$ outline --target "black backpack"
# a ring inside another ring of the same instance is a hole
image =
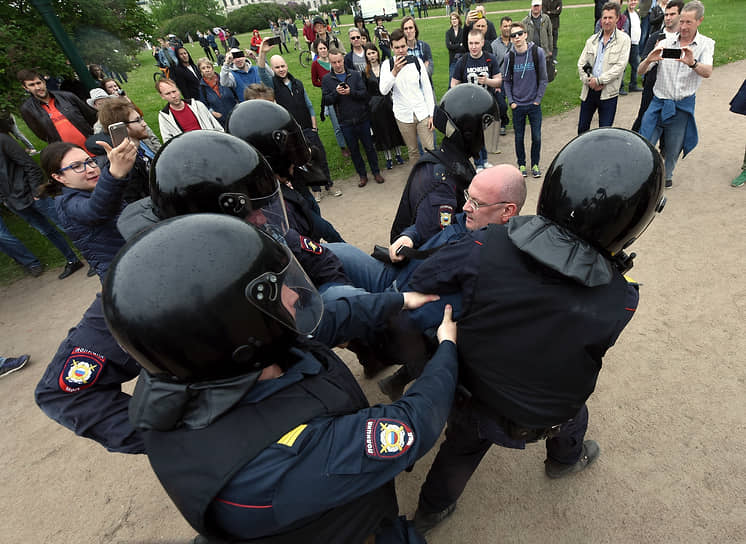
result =
[[[511,48],[510,52],[508,53],[509,59],[508,66],[506,72],[506,76],[512,83],[514,74],[515,54],[515,50]],[[538,67],[538,56],[537,47],[535,44],[531,49],[532,53],[532,57],[534,65],[537,83],[537,89],[539,84],[540,78]]]

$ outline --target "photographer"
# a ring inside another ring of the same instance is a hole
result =
[[[432,113],[435,107],[433,91],[424,61],[407,54],[407,41],[402,29],[395,29],[391,34],[391,40],[394,57],[381,65],[379,90],[383,96],[392,92],[393,109],[399,130],[407,147],[410,160],[414,163],[419,159],[420,155],[417,144],[418,135],[424,149],[434,149],[432,134],[433,126]]]
[[[250,85],[256,83],[263,83],[261,76],[257,67],[251,65],[244,52],[240,49],[235,48],[230,50],[226,55],[224,64],[220,74],[220,85],[225,87],[234,89],[239,101],[243,101],[244,89]]]

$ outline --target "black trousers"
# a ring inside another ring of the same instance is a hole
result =
[[[522,449],[526,443],[510,439],[495,422],[476,412],[469,406],[461,406],[454,404],[447,426],[445,438],[421,489],[418,508],[426,513],[440,512],[458,500],[470,478],[489,449],[494,443],[508,447]],[[585,404],[575,417],[562,425],[559,434],[545,441],[548,458],[561,463],[574,464],[581,456],[583,443],[588,421],[588,411]]]

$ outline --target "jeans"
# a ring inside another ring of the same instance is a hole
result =
[[[629,63],[631,70],[629,88],[631,90],[638,88],[637,70],[639,66],[640,62],[639,51],[639,45],[633,44],[630,48]],[[623,81],[622,84],[623,87]]]
[[[409,291],[408,284],[409,279],[421,261],[414,261],[398,265],[390,265],[376,259],[351,244],[332,243],[324,245],[336,255],[342,263],[346,274],[354,286],[362,289],[366,292],[377,293],[389,290],[400,291]],[[420,330],[424,331],[438,326],[442,321],[445,304],[452,304],[455,319],[459,318],[462,307],[462,298],[460,293],[448,295],[441,295],[440,300],[423,305],[421,308],[408,312],[410,317]],[[332,292],[324,292],[325,300],[332,296]]]
[[[650,27],[649,14],[644,17],[640,19],[641,29],[641,34],[639,43],[644,45],[647,41],[649,34]]]
[[[518,166],[526,166],[526,157],[524,141],[526,117],[528,117],[531,128],[531,166],[535,165],[539,165],[541,146],[541,134],[542,112],[540,105],[531,104],[523,106],[517,105],[513,112],[513,119],[515,135],[515,148]]]
[[[614,121],[618,97],[602,100],[600,98],[602,91],[596,91],[589,89],[587,97],[581,103],[578,126],[578,135],[579,135],[589,130],[594,113],[598,110],[599,127],[612,126]]]
[[[331,120],[338,146],[342,149],[346,148],[346,143],[333,106],[325,106],[325,115]]]
[[[662,151],[665,167],[666,175],[665,180],[671,180],[679,157],[682,151],[689,115],[683,111],[677,110],[676,114],[662,123],[657,124],[652,134],[648,139],[652,145],[655,145],[662,136],[665,140],[665,145]]]
[[[484,166],[487,160],[488,156],[485,146],[480,151],[478,157],[474,159],[474,162],[477,167],[481,167],[484,168]]]
[[[65,238],[57,229],[54,225],[58,220],[54,204],[52,199],[47,198],[34,201],[33,205],[22,210],[17,210],[10,208],[14,213],[23,219],[48,239],[62,254],[68,262],[73,262],[79,260],[74,251]]]
[[[363,144],[371,171],[375,175],[380,173],[377,154],[374,146],[369,119],[352,124],[342,124],[341,127],[348,148],[351,154],[351,158],[356,171],[361,178],[367,176],[365,163],[360,152],[359,143]]]
[[[464,407],[454,404],[446,429],[446,437],[429,471],[421,490],[418,508],[427,513],[440,512],[457,501],[480,462],[493,443],[513,448],[521,449],[525,448],[525,443],[510,439],[495,422],[475,412],[469,407]],[[573,464],[578,461],[582,453],[583,442],[589,417],[585,404],[574,418],[563,424],[558,435],[546,440],[547,458],[560,463]]]
[[[24,244],[10,232],[0,215],[0,250],[6,254],[24,267],[41,266],[40,262],[36,256],[32,254]]]

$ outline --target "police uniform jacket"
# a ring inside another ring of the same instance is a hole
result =
[[[466,154],[445,138],[438,150],[428,150],[420,159],[412,170],[405,186],[391,230],[390,239],[392,244],[408,226],[414,225],[422,239],[427,240],[452,223],[454,213],[463,208],[464,200],[463,193],[476,173]]]
[[[279,378],[257,382],[236,405],[202,429],[188,429],[184,421],[198,419],[199,414],[187,413],[169,430],[144,432],[149,458],[164,487],[191,525],[203,534],[259,542],[362,542],[385,519],[396,515],[396,499],[391,480],[431,448],[438,437],[449,412],[456,381],[455,345],[444,342],[420,379],[401,400],[393,405],[369,408],[361,390],[346,366],[330,349],[316,342],[290,348],[296,362]],[[331,346],[346,338],[363,336],[379,327],[402,306],[402,295],[390,293],[340,299],[328,307],[314,340]]]
[[[629,284],[605,257],[564,229],[539,216],[513,217],[507,225],[495,225],[464,235],[461,241],[443,248],[416,270],[410,282],[411,289],[438,293],[461,292],[465,310],[459,322],[459,359],[462,364],[462,381],[473,394],[477,408],[498,422],[507,420],[521,427],[541,429],[565,422],[577,413],[593,390],[606,350],[612,346],[636,309],[638,297],[637,286]]]
[[[124,453],[145,453],[142,435],[128,422],[129,395],[121,391],[121,384],[137,377],[141,369],[137,362],[124,352],[110,333],[104,320],[100,292],[78,324],[68,332],[34,391],[36,403],[47,416],[81,436],[94,440],[110,451]]]

